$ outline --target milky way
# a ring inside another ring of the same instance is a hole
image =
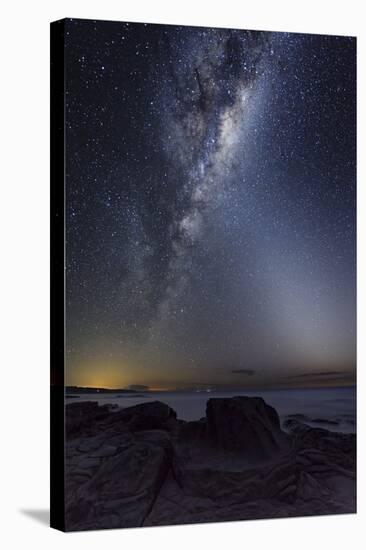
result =
[[[67,283],[67,381],[74,384],[119,386],[141,383],[156,387],[176,388],[204,386],[237,387],[353,383],[355,366],[355,44],[353,38],[186,27],[68,20],[66,24],[66,115],[67,140],[66,185]]]

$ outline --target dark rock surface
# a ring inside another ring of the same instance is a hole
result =
[[[314,418],[316,419],[311,419],[311,422],[316,424],[323,425],[335,426],[339,425],[339,421],[337,420],[326,419],[318,418]]]
[[[287,415],[287,419],[290,420],[298,420],[305,423],[309,424],[313,424],[331,426],[339,426],[341,419],[337,418],[332,419],[316,418],[312,418],[302,414],[289,414],[291,415]]]
[[[222,398],[210,399],[207,404],[206,412],[207,422],[207,430],[210,440],[222,450],[242,451],[255,457],[271,457],[277,452],[281,451],[286,444],[286,436],[281,429],[278,414],[274,408],[266,404],[262,398],[256,397],[235,397],[231,398]]]
[[[67,404],[66,530],[76,530],[186,523],[355,512],[356,434],[335,433],[322,428],[313,428],[293,418],[285,423],[286,434],[281,430],[277,413],[260,398],[241,398],[210,399],[207,406],[207,417],[195,422],[177,421],[175,411],[161,402],[152,402],[116,411],[107,406],[100,407],[91,401]]]
[[[110,417],[106,425],[118,430],[119,428],[126,429],[126,428],[132,432],[144,430],[158,430],[162,429],[169,430],[174,429],[176,425],[176,412],[164,403],[157,401],[140,404],[120,410]]]
[[[93,475],[78,487],[74,491],[70,496],[67,516],[69,529],[93,529],[117,527],[134,527],[143,524],[152,507],[169,470],[173,453],[171,442],[165,432],[146,432],[145,437],[141,431],[139,436],[121,442],[119,446],[107,445],[108,453],[102,452],[106,445],[101,446],[94,455],[99,463],[98,467]],[[90,470],[94,465],[84,465],[79,462],[78,469]]]
[[[99,406],[97,402],[88,401],[86,402],[77,402],[71,403],[66,406],[66,431],[68,436],[81,435],[92,435],[97,430],[98,423],[105,418],[109,417],[111,409],[110,405]]]

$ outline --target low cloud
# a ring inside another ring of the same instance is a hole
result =
[[[127,385],[127,389],[135,391],[147,391],[149,390],[149,386],[146,385],[132,384],[128,386]]]
[[[313,372],[303,373],[295,375],[290,375],[285,378],[298,379],[315,378],[338,377],[342,377],[352,374],[348,371],[321,371],[319,372]]]
[[[230,371],[232,372],[230,373],[235,374],[241,374],[249,376],[251,376],[255,374],[255,371],[251,369],[234,369]]]

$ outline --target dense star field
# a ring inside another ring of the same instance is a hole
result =
[[[356,43],[354,38],[188,27],[68,20],[66,24],[66,223],[67,349],[66,376],[67,384],[114,387],[143,383],[153,388],[238,387],[275,387],[353,384],[355,373],[356,337],[355,231],[356,171],[355,111]]]

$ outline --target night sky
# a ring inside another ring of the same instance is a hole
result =
[[[355,128],[356,90],[356,39],[343,37],[74,20],[67,20],[65,36],[66,62],[66,352],[66,378],[67,384],[112,387],[145,384],[153,388],[234,388],[346,385],[354,383],[356,354],[355,252],[356,156]]]

